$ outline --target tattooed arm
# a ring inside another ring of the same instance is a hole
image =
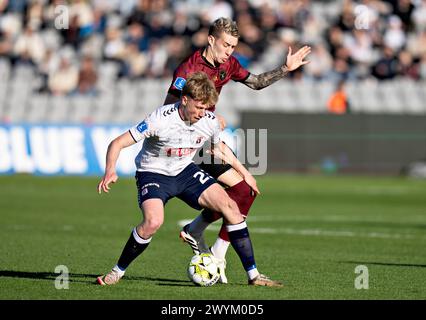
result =
[[[289,51],[287,57],[285,65],[279,67],[271,71],[263,73],[259,75],[250,74],[249,76],[243,83],[249,87],[253,89],[258,90],[262,89],[268,86],[281,79],[288,74],[288,72],[292,71],[310,62],[303,59],[311,52],[311,48],[307,46],[304,46],[293,55],[291,47],[289,47]]]
[[[257,90],[263,89],[264,88],[283,78],[289,72],[286,66],[281,66],[271,71],[263,73],[259,75],[250,74],[249,76],[243,83],[252,89]]]

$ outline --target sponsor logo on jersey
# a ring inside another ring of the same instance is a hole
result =
[[[141,122],[141,123],[137,125],[136,129],[141,133],[142,133],[147,130],[148,127],[145,121]]]
[[[182,90],[186,82],[186,79],[185,79],[181,77],[177,77],[174,83],[174,85],[178,90]]]
[[[194,148],[168,148],[166,151],[167,156],[170,157],[181,157],[190,155],[197,150]]]

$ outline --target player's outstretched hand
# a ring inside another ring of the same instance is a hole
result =
[[[288,53],[286,62],[286,66],[288,70],[288,71],[292,71],[310,62],[308,61],[303,61],[306,57],[311,51],[311,47],[307,46],[305,46],[300,49],[294,54],[292,54],[292,49],[290,46]]]
[[[106,173],[101,181],[99,182],[98,187],[98,192],[100,195],[102,191],[106,193],[108,193],[110,189],[109,184],[111,183],[115,183],[118,179],[118,177],[116,173],[114,172],[112,173]]]
[[[254,177],[250,174],[247,175],[243,177],[246,182],[256,194],[260,194],[260,192],[257,186],[257,183]]]

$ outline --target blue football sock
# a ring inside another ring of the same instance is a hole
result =
[[[242,263],[245,270],[248,271],[256,268],[256,266],[253,249],[247,226],[245,221],[241,222],[241,223],[233,225],[227,225],[227,229],[229,236],[231,244],[235,250],[239,257]]]

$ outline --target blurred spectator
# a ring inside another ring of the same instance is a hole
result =
[[[343,47],[344,43],[344,34],[342,30],[337,26],[331,26],[333,27],[329,28],[326,34],[325,39],[326,39],[329,51],[333,58],[336,58],[337,49]]]
[[[6,30],[2,30],[4,31],[0,31],[0,56],[4,56],[10,58],[8,59],[12,59],[13,51],[14,41],[12,34]]]
[[[111,27],[106,30],[106,36],[104,48],[104,58],[111,60],[120,60],[124,57],[125,51],[126,46],[124,41],[122,38],[122,33],[119,28]]]
[[[425,31],[426,29],[426,0],[421,0],[421,1],[418,6],[414,9],[412,16],[412,21],[415,25],[416,27],[415,26],[416,31]]]
[[[148,64],[148,60],[147,56],[143,53],[139,51],[137,44],[133,43],[129,43],[126,47],[126,52],[123,59],[122,63],[122,67],[119,74],[120,77],[127,77],[131,79],[137,79],[143,76],[147,71]]]
[[[222,0],[214,0],[214,3],[210,6],[209,7],[207,13],[209,20],[210,23],[221,17],[230,18],[234,17],[233,16],[233,9],[230,3],[226,1]]]
[[[71,63],[70,58],[65,55],[61,57],[60,63],[58,69],[51,73],[48,78],[48,87],[50,92],[54,95],[62,96],[67,95],[73,93],[77,89],[79,73],[78,68]]]
[[[328,110],[330,113],[335,114],[342,115],[340,114],[350,113],[350,108],[348,99],[347,95],[345,91],[345,82],[343,81],[339,81],[335,90],[330,97],[327,104]]]
[[[414,9],[415,8],[413,4],[412,5],[411,0],[393,0],[391,1],[393,8],[393,14],[397,15],[401,21],[404,27],[404,30],[412,30],[412,21],[411,17]]]
[[[155,78],[163,77],[165,72],[164,68],[166,64],[168,55],[165,46],[159,41],[154,39],[150,42],[150,46],[147,54],[148,56],[148,75]]]
[[[343,2],[341,14],[337,23],[338,28],[342,30],[344,32],[349,32],[355,29],[355,21],[354,6],[351,0],[344,0]]]
[[[415,58],[419,58],[424,54],[426,53],[426,28],[417,36],[413,36],[409,39],[407,44],[407,48],[410,52]]]
[[[8,11],[11,12],[20,13],[24,13],[28,2],[28,0],[3,0],[1,1],[0,2],[0,7],[2,6],[6,6]],[[0,10],[1,12],[1,8]]]
[[[329,74],[328,79],[331,81],[335,82],[345,80],[353,80],[355,76],[354,76],[348,63],[346,59],[338,58],[333,61],[333,66],[331,71]]]
[[[309,58],[310,63],[305,66],[306,75],[310,78],[314,80],[323,80],[330,72],[332,68],[333,61],[331,56],[323,44],[320,43],[314,46]]]
[[[128,44],[135,44],[139,51],[145,51],[148,49],[149,39],[147,35],[144,27],[140,24],[136,22],[132,22],[128,27],[127,30],[127,34],[125,38],[125,42]]]
[[[182,10],[176,10],[174,19],[171,25],[171,33],[174,35],[184,37],[191,36],[196,30],[199,26],[198,22],[194,19],[190,19],[188,15]]]
[[[185,58],[190,54],[190,51],[187,44],[183,38],[178,36],[174,36],[169,39],[167,43],[167,50],[168,56],[165,67],[166,72],[165,76],[172,76],[172,70],[175,70],[183,60]]]
[[[87,56],[82,59],[79,72],[77,90],[79,94],[88,95],[96,95],[97,91],[96,90],[96,85],[98,76],[96,68],[94,61],[92,57]]]
[[[56,70],[60,60],[58,53],[68,45],[72,46],[73,54],[81,66],[88,64],[84,57],[90,54],[93,66],[101,65],[106,59],[116,61],[121,67],[120,76],[133,79],[154,77],[159,78],[169,77],[178,63],[191,51],[205,46],[209,24],[219,16],[230,16],[238,23],[241,37],[234,54],[245,68],[267,69],[283,61],[289,46],[295,50],[306,43],[314,48],[310,64],[291,75],[288,80],[309,79],[338,81],[345,80],[392,79],[396,76],[411,79],[425,79],[424,58],[426,51],[426,0],[322,0],[318,1],[300,0],[85,0],[0,0],[0,56],[10,60],[11,64],[26,63],[34,67],[42,79],[52,78],[52,68]],[[69,10],[69,27],[64,29],[55,29],[56,10],[59,5],[65,5]],[[40,88],[48,88],[48,80]]]
[[[29,5],[29,6],[26,13],[26,20],[27,24],[31,25],[36,29],[40,29],[43,23],[43,5],[42,1],[33,1],[27,4]]]
[[[94,11],[90,4],[84,0],[72,0],[70,8],[70,19],[75,20],[78,30],[78,40],[81,41],[88,36],[94,31]]]
[[[391,16],[389,19],[389,24],[387,29],[384,35],[384,45],[389,47],[396,51],[400,49],[405,45],[406,39],[406,35],[403,29],[403,26],[401,20],[396,16]]]
[[[413,58],[410,52],[409,52],[405,50],[399,53],[398,57],[398,61],[397,72],[398,76],[403,77],[414,80],[418,80],[419,78],[419,67],[417,63],[414,63]]]
[[[41,77],[41,83],[38,89],[39,92],[43,92],[44,93],[49,92],[49,88],[48,83],[49,79],[49,75],[53,74],[58,68],[59,67],[60,59],[59,55],[55,54],[54,50],[50,49],[48,49],[45,54],[42,61],[39,63],[38,67],[38,71]]]
[[[191,37],[191,41],[192,47],[191,51],[195,51],[197,49],[207,46],[208,30],[208,28],[203,28],[198,31]]]
[[[248,13],[243,13],[238,17],[237,24],[242,27],[239,27],[240,38],[240,42],[242,46],[246,45],[251,52],[250,56],[252,60],[257,60],[258,56],[263,50],[265,46],[265,40],[263,32],[257,27],[252,18]]]
[[[379,59],[377,63],[373,68],[373,75],[380,80],[389,80],[393,78],[394,78],[397,73],[397,61],[395,58],[395,54],[392,48],[388,47],[385,47],[383,51],[383,57]]]
[[[373,56],[373,43],[372,39],[370,35],[367,31],[363,30],[353,30],[351,36],[346,38],[345,46],[349,51],[351,57],[356,63],[363,64],[367,64],[371,63]]]
[[[28,24],[25,28],[24,32],[18,37],[14,46],[14,53],[17,57],[17,61],[23,63],[28,63],[36,65],[36,64],[40,63],[44,56],[45,52],[45,48],[44,43],[40,35],[37,31],[37,28],[35,24]]]

